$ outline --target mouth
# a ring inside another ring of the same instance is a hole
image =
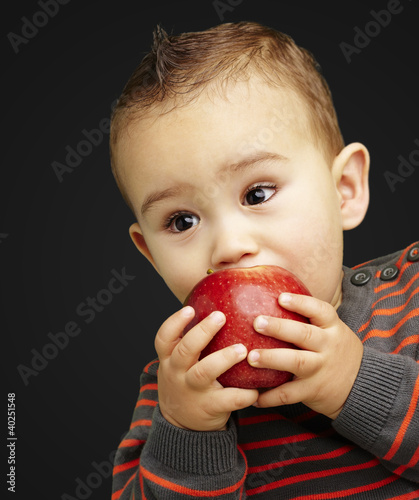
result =
[[[241,270],[258,268],[275,267],[279,267],[288,271],[289,270],[285,267],[281,265],[277,264],[264,263],[259,264],[253,263],[255,264],[249,265],[229,266],[221,267],[218,269],[208,268],[206,272],[206,275],[225,270]]]

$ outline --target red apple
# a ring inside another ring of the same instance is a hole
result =
[[[185,329],[184,334],[215,310],[222,311],[226,317],[226,322],[201,354],[200,359],[222,348],[239,343],[244,344],[248,350],[274,348],[297,348],[292,344],[260,334],[253,327],[254,319],[259,315],[291,319],[304,322],[309,321],[300,315],[286,310],[278,305],[278,296],[283,292],[311,295],[301,281],[290,272],[278,266],[267,265],[247,268],[226,269],[211,273],[200,281],[193,289],[185,301],[185,305],[191,305],[195,310],[195,316]],[[277,370],[251,367],[246,359],[231,367],[217,379],[225,387],[256,388],[258,389],[276,387],[293,378],[291,373]]]

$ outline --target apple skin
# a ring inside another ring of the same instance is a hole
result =
[[[213,272],[201,280],[192,290],[183,304],[191,306],[195,309],[195,316],[185,329],[184,334],[215,310],[222,311],[226,317],[225,324],[201,353],[200,359],[222,348],[239,343],[244,344],[249,352],[253,349],[286,348],[298,348],[292,344],[260,334],[253,327],[254,319],[259,315],[291,319],[308,323],[307,319],[300,315],[286,310],[279,305],[278,298],[282,292],[311,295],[302,282],[290,272],[278,266],[266,265],[246,268],[230,268]],[[245,359],[229,369],[217,379],[223,387],[235,387],[251,389],[264,389],[276,387],[290,380],[293,375],[288,372],[262,368],[254,368]]]

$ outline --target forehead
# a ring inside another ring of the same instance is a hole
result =
[[[280,146],[283,150],[276,153],[287,156],[287,150],[297,147],[298,142],[310,140],[309,122],[305,106],[292,91],[272,87],[256,79],[227,86],[222,96],[214,93],[203,93],[191,103],[178,107],[164,114],[158,108],[144,117],[136,120],[129,124],[119,140],[116,149],[118,168],[130,199],[150,182],[156,183],[156,175],[168,176],[177,172],[186,175],[193,172],[197,165],[204,165],[208,169],[218,170],[222,164],[234,162],[259,151],[274,149]]]

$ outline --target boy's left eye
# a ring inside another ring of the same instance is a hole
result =
[[[260,204],[265,202],[269,199],[275,194],[276,190],[275,186],[254,186],[248,190],[245,194],[244,201],[244,205],[255,205]]]

